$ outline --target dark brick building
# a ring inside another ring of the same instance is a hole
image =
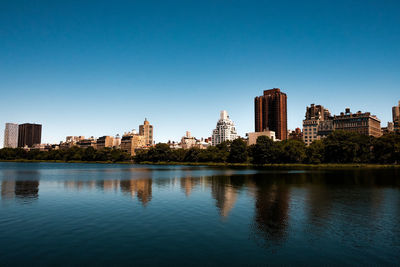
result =
[[[267,130],[275,131],[277,139],[283,140],[287,140],[287,97],[285,93],[281,92],[279,88],[273,88],[275,89],[265,90],[263,96],[255,97],[255,132],[261,132]]]
[[[40,144],[41,142],[42,125],[38,124],[34,124],[26,123],[25,124],[21,124],[19,125],[18,136],[18,147],[26,147],[24,146],[32,147],[36,144]]]

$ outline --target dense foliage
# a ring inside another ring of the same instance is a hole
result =
[[[6,148],[0,149],[0,160],[43,160],[48,161],[52,160],[63,161],[103,161],[118,162],[123,161],[130,160],[130,155],[118,149],[104,148],[106,149],[96,150],[92,147],[86,148],[87,149],[76,147],[77,146],[68,149],[64,149],[47,151],[31,150],[26,152],[24,149],[18,148],[14,149],[10,148]]]
[[[202,150],[194,148],[188,150],[180,149],[175,150],[171,149],[165,144],[159,144],[148,150],[141,151],[133,158],[137,162],[141,162],[145,161],[150,162],[218,162],[263,164],[286,163],[306,163],[310,164],[329,163],[385,163],[387,164],[400,163],[400,134],[394,134],[386,135],[378,138],[342,131],[336,131],[322,140],[316,141],[307,147],[302,141],[294,140],[288,140],[280,142],[274,142],[266,136],[259,137],[255,145],[247,146],[245,141],[241,139],[237,139],[232,142],[226,142],[219,145]]]
[[[216,146],[211,146],[206,149],[193,148],[189,149],[172,149],[166,144],[161,143],[149,149],[138,151],[134,158],[135,162],[193,162],[202,163],[211,162],[222,163],[226,162],[233,163],[271,164],[280,163],[306,163],[310,164],[329,163],[369,163],[392,164],[400,164],[400,134],[389,134],[378,138],[352,133],[340,131],[336,131],[322,140],[316,141],[307,147],[302,141],[294,140],[288,140],[280,142],[275,142],[264,136],[259,137],[255,145],[247,146],[244,139],[237,139],[231,142],[225,142]],[[73,147],[69,149],[54,150],[46,152],[36,150],[26,151],[22,149],[12,149],[8,148],[0,149],[0,160],[17,160],[21,159],[34,160],[84,161],[107,161],[114,162],[131,160],[130,155],[118,149],[108,149],[96,150],[90,147],[86,149]]]

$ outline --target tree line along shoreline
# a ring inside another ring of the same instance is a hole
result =
[[[326,165],[336,166],[353,164],[354,166],[381,165],[400,165],[400,134],[396,133],[384,135],[378,138],[342,131],[336,131],[325,138],[315,141],[309,146],[298,140],[289,140],[274,142],[266,136],[260,136],[254,145],[248,146],[245,140],[238,139],[203,149],[194,148],[186,149],[171,149],[168,144],[160,143],[148,149],[138,150],[136,155],[132,157],[127,153],[119,149],[111,148],[96,150],[92,147],[84,148],[74,147],[67,149],[44,151],[34,150],[26,151],[20,148],[6,148],[0,149],[0,161],[29,162],[56,162],[107,163],[170,164],[223,166],[227,165],[238,166],[291,165],[295,166]]]

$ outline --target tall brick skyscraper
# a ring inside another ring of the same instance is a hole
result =
[[[255,97],[255,132],[261,132],[268,129],[268,130],[275,131],[276,138],[282,140],[287,140],[287,97],[285,93],[281,92],[279,88],[273,88],[275,89],[265,90],[263,96]]]

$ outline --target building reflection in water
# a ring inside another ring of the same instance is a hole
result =
[[[39,195],[39,172],[35,170],[26,171],[16,170],[12,170],[14,171],[9,171],[4,174],[9,177],[14,177],[15,180],[3,180],[1,184],[1,196],[2,200],[8,200],[16,198],[17,200],[21,200],[25,202],[30,202],[38,199]]]
[[[272,177],[266,177],[260,174],[253,176],[253,183],[256,187],[255,192],[255,212],[252,233],[257,241],[262,241],[264,246],[268,246],[270,242],[279,243],[287,238],[287,230],[288,226],[290,194],[288,187],[285,183],[285,179],[281,176],[279,180],[276,180]]]
[[[180,179],[180,185],[181,187],[184,191],[186,196],[189,197],[193,189],[200,183],[200,179],[198,178],[186,177]]]
[[[209,181],[210,181],[211,185],[211,193],[212,197],[216,200],[216,206],[218,209],[221,216],[225,218],[229,215],[230,212],[233,208],[236,202],[237,198],[237,190],[232,185],[230,177],[222,176],[217,176],[215,177],[211,177]]]
[[[15,181],[13,180],[8,180],[10,181],[4,180],[3,179],[1,186],[1,196],[3,200],[13,199],[15,196]]]
[[[151,201],[152,195],[152,179],[133,179],[129,180],[124,180],[120,182],[120,187],[122,192],[124,193],[128,193],[133,197],[136,195],[139,201],[145,206]]]

